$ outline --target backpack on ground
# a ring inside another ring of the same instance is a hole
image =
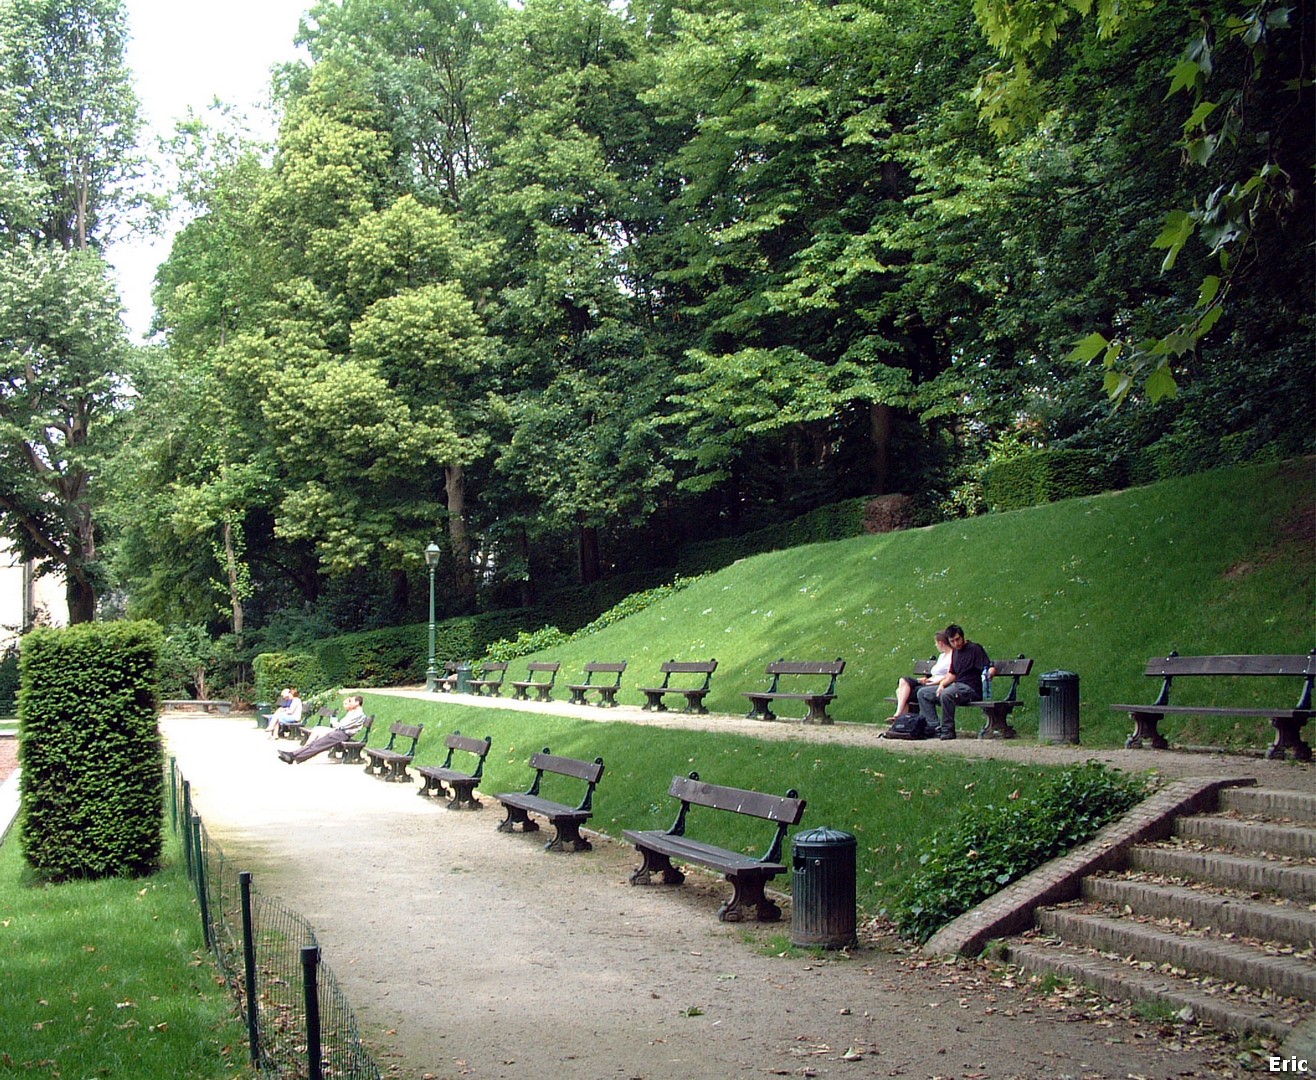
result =
[[[895,718],[887,731],[883,733],[878,737],[901,740],[921,740],[929,737],[925,718],[918,712],[907,712]]]

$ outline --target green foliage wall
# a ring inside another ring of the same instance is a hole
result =
[[[146,874],[156,869],[162,847],[163,810],[163,746],[157,723],[158,670],[162,636],[158,625],[149,622],[80,624],[67,629],[36,629],[22,642],[19,706],[22,821],[21,842],[25,858],[38,873],[53,880]]]
[[[1013,510],[1079,496],[1094,494],[1122,486],[1123,476],[1119,469],[1111,466],[1106,455],[1093,451],[1063,450],[1036,451],[993,464],[983,470],[982,481],[985,497],[992,511]]]
[[[283,687],[294,687],[298,689],[304,700],[314,693],[330,688],[334,683],[326,674],[318,658],[308,653],[262,653],[255,657],[252,665],[255,679],[257,700],[261,702],[274,702]]]
[[[742,535],[689,546],[677,556],[680,573],[691,576],[725,567],[746,556],[808,544],[849,538],[864,534],[865,512],[870,499],[856,498],[827,505],[788,521]]]

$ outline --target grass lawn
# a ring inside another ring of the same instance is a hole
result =
[[[440,763],[443,737],[454,730],[479,738],[492,736],[481,792],[524,791],[533,775],[527,765],[530,754],[547,746],[558,754],[590,760],[602,756],[606,769],[595,796],[592,827],[620,840],[623,829],[669,828],[679,805],[666,794],[672,777],[695,771],[711,783],[781,794],[794,787],[808,804],[800,830],[825,826],[853,833],[857,839],[857,897],[860,908],[872,915],[883,910],[898,880],[916,866],[921,840],[953,824],[970,803],[1000,805],[1013,797],[1026,798],[1049,770],[1043,767],[888,750],[757,739],[735,734],[684,731],[484,708],[473,709],[447,699],[432,701],[366,694],[366,710],[377,715],[373,745],[381,745],[392,722],[425,724],[416,764]],[[771,840],[772,827],[755,819],[693,807],[688,823],[689,836],[762,856]],[[583,786],[546,775],[542,792],[547,798],[577,803]],[[790,890],[789,878],[781,877],[776,886]]]
[[[167,867],[148,878],[35,885],[22,858],[16,829],[0,848],[0,981],[4,1002],[0,1014],[0,1073],[93,1080],[161,1078],[196,1080],[249,1075],[246,1032],[203,944],[195,896],[182,867],[179,845],[171,836],[166,846]]]
[[[1153,701],[1160,684],[1142,675],[1148,657],[1170,653],[1305,653],[1313,647],[1316,573],[1314,462],[1306,460],[1216,471],[1135,489],[895,533],[813,545],[747,558],[593,635],[512,662],[507,679],[524,679],[528,660],[561,660],[560,684],[579,681],[586,661],[629,660],[619,702],[640,705],[639,685],[656,685],[665,659],[719,659],[707,704],[714,712],[745,713],[744,690],[766,689],[765,665],[777,659],[847,660],[831,712],[840,721],[880,724],[891,711],[884,699],[917,659],[933,655],[932,633],[954,620],[997,659],[1024,654],[1035,659],[1033,674],[1020,684],[1025,706],[1011,716],[1022,737],[1037,737],[1037,674],[1059,669],[1079,673],[1082,741],[1091,746],[1121,746],[1132,724],[1109,703]],[[1300,679],[1183,680],[1175,701],[1204,704],[1296,705]],[[1162,726],[1171,742],[1262,750],[1274,735],[1261,719],[1175,717]]]

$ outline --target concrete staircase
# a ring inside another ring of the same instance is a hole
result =
[[[1006,942],[1007,959],[1027,970],[1082,982],[1113,998],[1150,1004],[1230,1032],[1256,1034],[1283,1041],[1316,1012],[1316,794],[1239,787],[1220,790],[1218,812],[1176,817],[1170,840],[1132,845],[1127,852],[1127,869],[1093,874],[1083,878],[1080,900],[1036,910],[1036,930]]]

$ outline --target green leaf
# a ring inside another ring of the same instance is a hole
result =
[[[1202,75],[1201,65],[1193,60],[1182,60],[1171,70],[1171,84],[1163,100],[1167,100],[1177,92],[1181,90],[1191,90],[1196,88]]]
[[[1155,402],[1177,396],[1177,383],[1168,366],[1162,366],[1155,369],[1147,378],[1145,388],[1150,401]]]
[[[1212,304],[1219,291],[1221,280],[1217,275],[1208,275],[1203,280],[1199,289],[1199,295],[1195,307],[1204,308]]]
[[[1202,126],[1205,122],[1218,107],[1218,102],[1205,101],[1200,102],[1184,123],[1183,127],[1185,131],[1190,131]]]
[[[1065,359],[1070,362],[1089,363],[1110,346],[1110,342],[1099,332],[1093,332],[1076,342],[1074,347]]]

